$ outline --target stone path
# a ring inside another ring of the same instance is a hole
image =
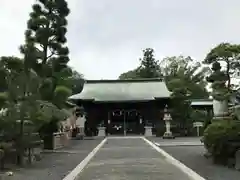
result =
[[[106,142],[79,175],[78,180],[190,180],[190,178],[178,168],[167,161],[166,158],[154,149],[141,138],[132,138],[128,139],[124,138],[122,139],[108,139]]]

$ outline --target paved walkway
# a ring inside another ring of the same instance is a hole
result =
[[[132,139],[126,139],[108,139],[106,142],[78,176],[78,180],[190,180],[190,178],[178,168],[170,163],[165,157],[154,149],[141,138]]]

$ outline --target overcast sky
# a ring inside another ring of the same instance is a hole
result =
[[[118,77],[121,73],[134,68],[139,64],[139,59],[142,55],[142,50],[149,47],[154,48],[156,52],[157,59],[167,56],[182,55],[191,56],[197,60],[202,60],[210,48],[221,42],[240,43],[240,0],[177,0],[68,0],[72,12],[68,18],[69,22],[68,31],[68,45],[70,49],[70,65],[83,74],[88,79],[113,79]],[[24,42],[24,32],[26,28],[26,24],[32,3],[36,0],[0,0],[0,56],[19,55],[18,46]]]

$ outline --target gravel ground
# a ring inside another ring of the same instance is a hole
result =
[[[72,170],[101,142],[102,139],[93,139],[91,140],[71,140],[71,146],[67,148],[62,149],[55,152],[49,153],[44,153],[44,156],[42,160],[36,163],[30,167],[25,169],[19,169],[14,171],[14,175],[10,177],[7,177],[6,180],[61,180]]]
[[[205,150],[204,146],[200,145],[190,146],[178,145],[172,146],[169,144],[177,144],[174,142],[178,142],[177,145],[181,142],[199,142],[199,138],[177,138],[174,140],[164,140],[160,138],[151,138],[152,141],[160,144],[164,144],[164,146],[160,146],[160,147],[175,158],[177,159],[196,172],[203,177],[208,180],[240,180],[240,172],[223,166],[218,165],[214,165],[210,159],[207,159],[203,156],[205,152]],[[166,144],[168,144],[171,146],[166,146]]]
[[[141,139],[109,139],[104,145],[97,153],[94,157],[81,173],[78,178],[78,180],[190,180],[184,173],[174,166],[166,161],[165,157],[164,157],[154,149]]]

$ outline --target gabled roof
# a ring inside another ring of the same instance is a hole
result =
[[[81,93],[73,95],[68,99],[73,100],[90,100],[107,102],[122,101],[138,101],[153,100],[156,98],[169,98],[171,94],[169,90],[167,88],[165,82],[161,79],[139,79],[135,80],[87,80],[84,85],[83,90]]]

